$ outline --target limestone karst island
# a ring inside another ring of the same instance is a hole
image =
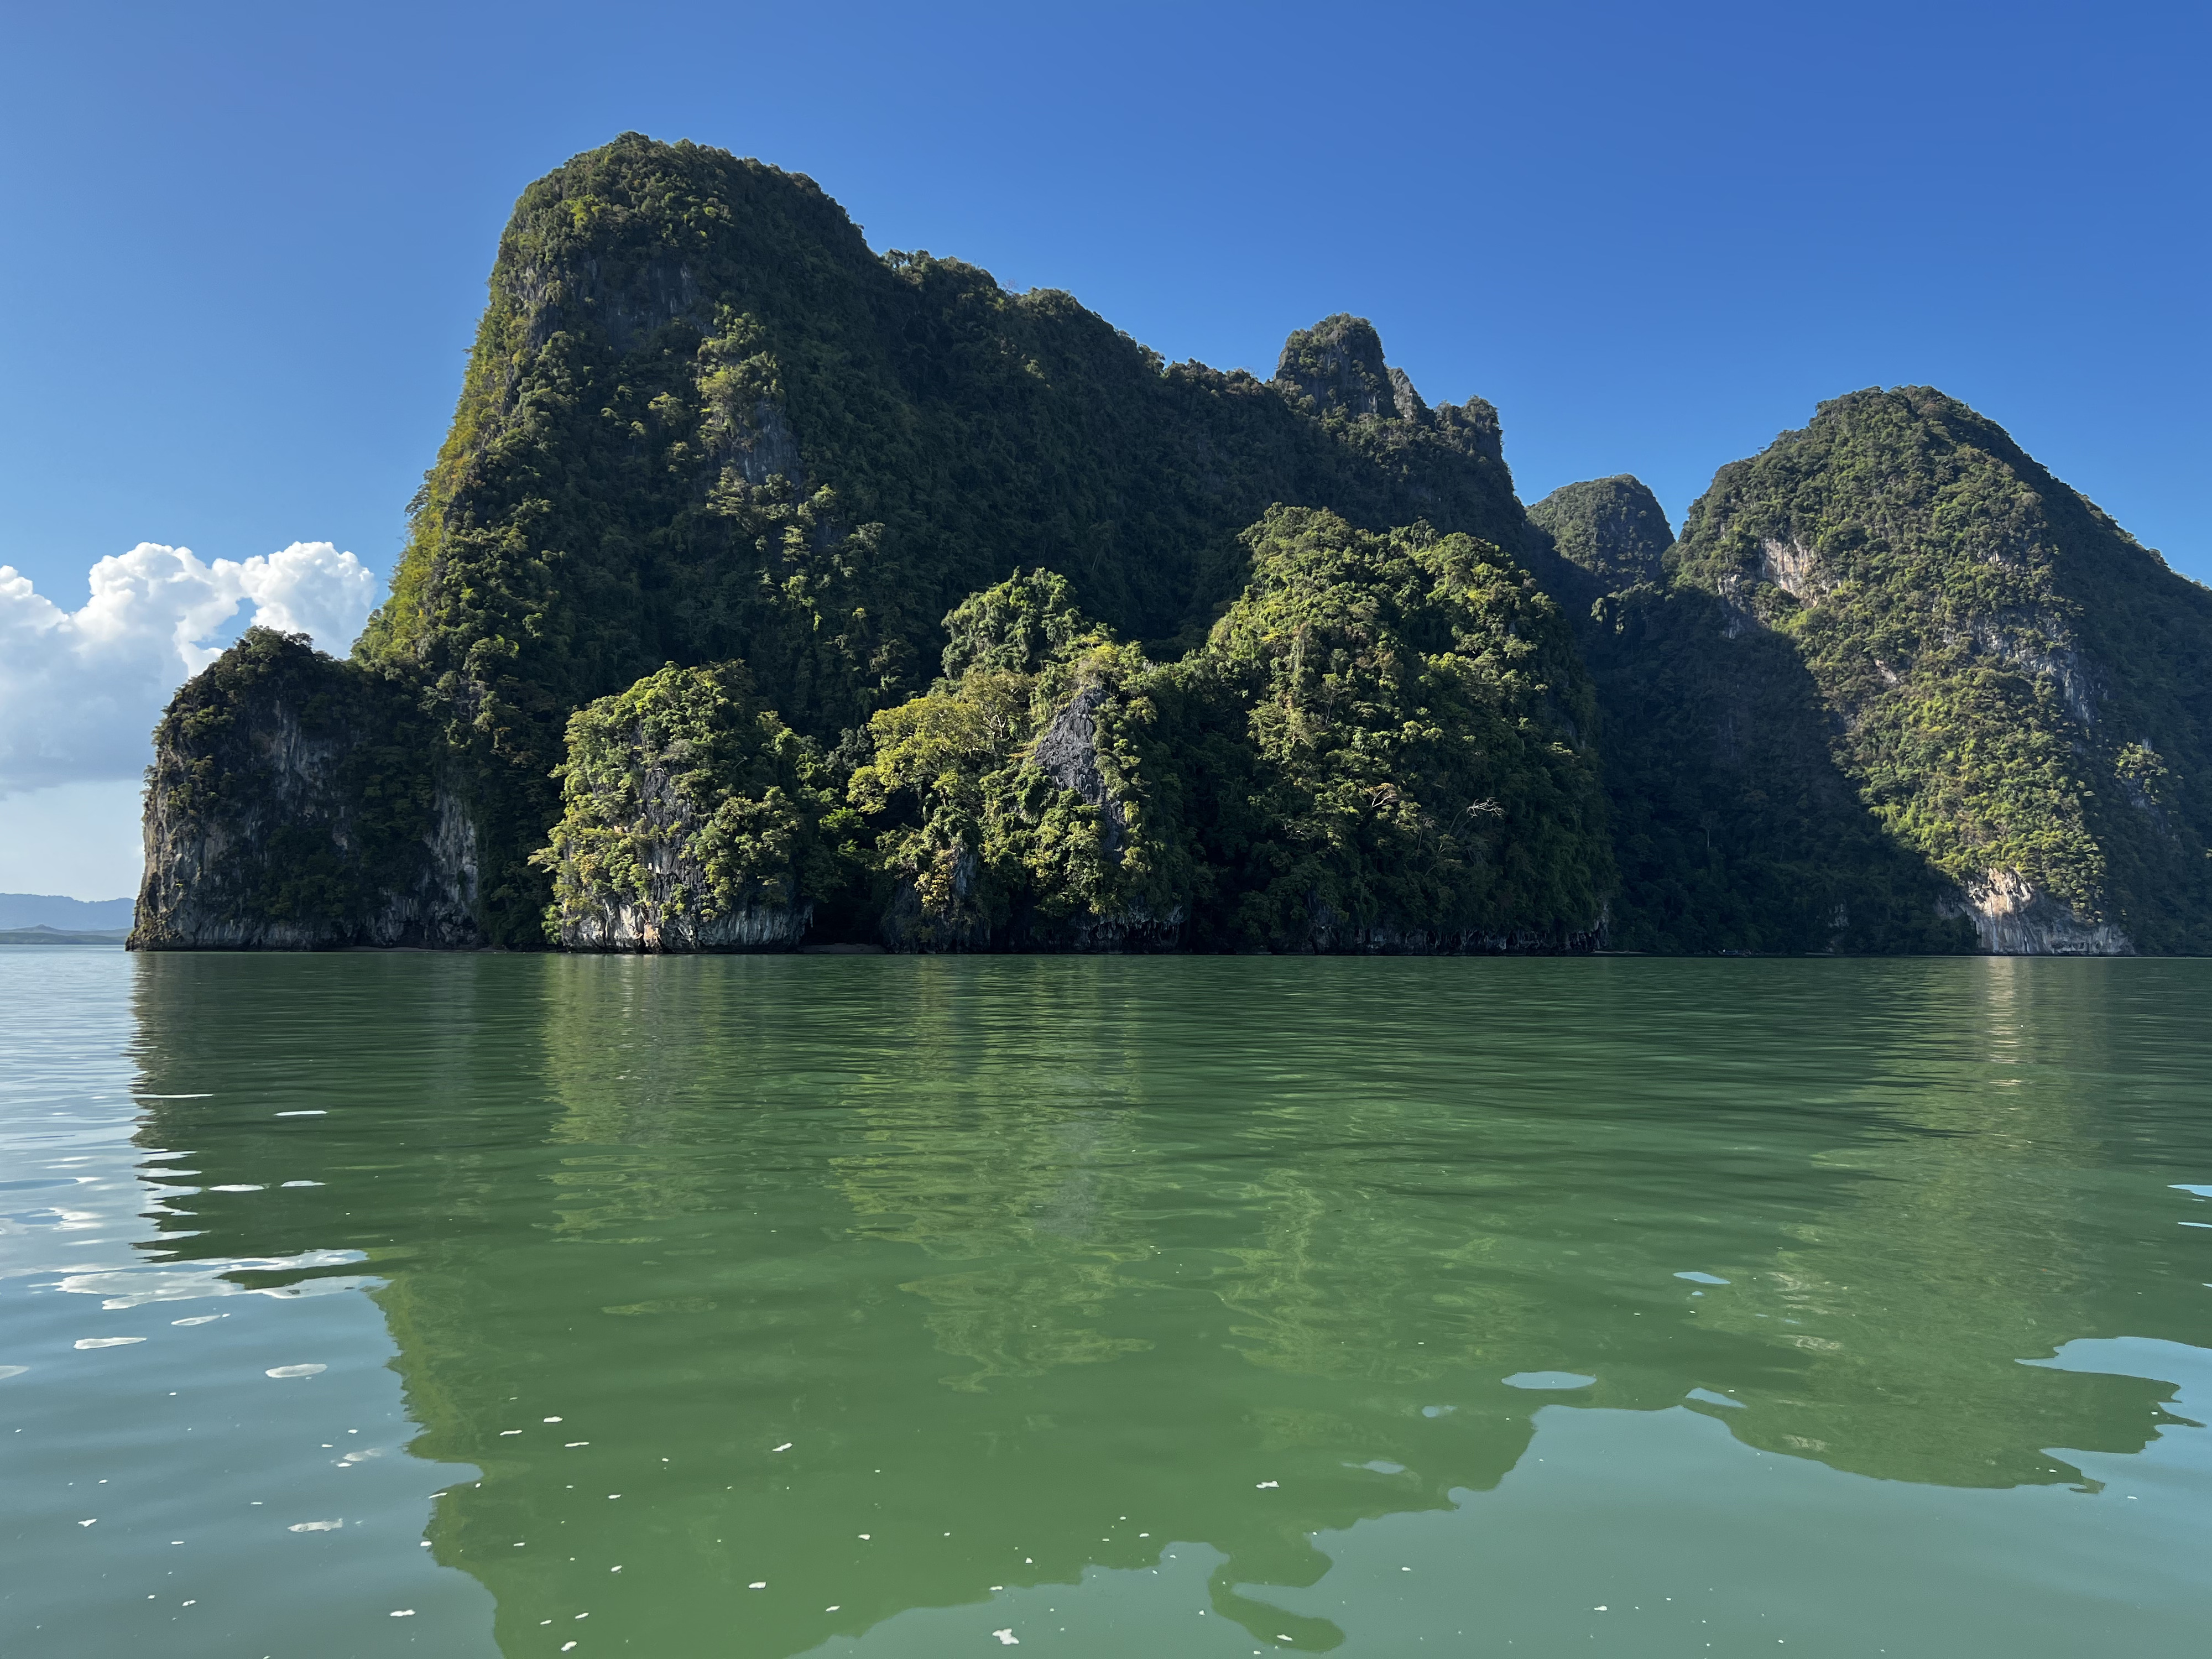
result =
[[[1678,527],[1629,476],[1516,499],[1501,413],[1480,396],[1430,403],[1358,316],[1336,314],[1290,336],[1272,379],[1167,361],[1058,291],[1010,292],[957,258],[876,252],[813,180],[712,149],[625,135],[530,186],[502,235],[450,434],[425,477],[389,597],[343,660],[256,629],[180,690],[156,732],[136,949],[388,946],[681,952],[871,945],[906,951],[2175,953],[2212,948],[2212,597],[2036,463],[1994,421],[1929,386],[1844,389],[1758,456],[1727,461]]]
[[[2212,1508],[2212,556],[2197,473],[2212,431],[2202,80],[2212,11],[1632,6],[586,6],[466,0],[439,8],[24,8],[0,121],[15,118],[0,596],[0,1659],[2203,1659]]]

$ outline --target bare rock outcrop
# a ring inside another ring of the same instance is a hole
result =
[[[2084,918],[2060,899],[2038,890],[2015,871],[1994,868],[1962,884],[1961,896],[1951,911],[1971,921],[1983,950],[1995,955],[2122,956],[2136,954],[2136,947],[2124,931],[2106,921]]]

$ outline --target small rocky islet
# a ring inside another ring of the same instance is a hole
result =
[[[708,148],[626,135],[532,185],[503,234],[453,428],[416,499],[390,596],[344,660],[256,629],[180,690],[156,730],[134,948],[720,950],[1093,951],[2193,953],[2212,950],[2212,592],[2180,576],[1972,410],[1927,386],[1853,392],[1717,477],[1677,530],[1632,477],[1571,484],[1524,509],[1488,402],[1427,404],[1364,320],[1338,315],[1290,337],[1273,379],[1165,361],[1056,290],[1009,293],[978,268],[926,253],[878,252],[812,180]]]

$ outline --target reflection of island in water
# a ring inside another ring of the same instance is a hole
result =
[[[1333,1627],[1242,1599],[1231,1587],[1309,1584],[1328,1568],[1310,1535],[1492,1487],[1520,1457],[1547,1401],[1659,1409],[1705,1389],[1742,1406],[1700,1405],[1748,1443],[1888,1479],[1975,1486],[2079,1480],[2043,1448],[2136,1451],[2155,1429],[2164,1385],[2021,1365],[2080,1335],[2195,1336],[2190,1309],[2159,1303],[2162,1243],[2125,1220],[2144,1190],[2097,1079],[2116,1069],[2112,964],[1173,962],[149,957],[140,959],[137,1006],[149,1093],[216,1097],[149,1103],[148,1143],[191,1148],[210,1186],[320,1180],[279,1202],[205,1191],[168,1223],[191,1256],[361,1249],[378,1274],[423,1455],[483,1467],[441,1504],[434,1549],[494,1590],[507,1650],[538,1652],[544,1621],[591,1608],[593,1636],[647,1651],[791,1655],[900,1612],[1155,1560],[1170,1539],[1218,1548],[1212,1606],[1278,1645],[1331,1646]],[[1567,1395],[1517,1390],[1504,1376],[1556,1370],[1597,1378]]]

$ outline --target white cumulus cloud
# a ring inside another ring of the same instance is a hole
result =
[[[11,566],[0,565],[0,797],[75,781],[136,778],[149,761],[150,731],[176,687],[219,654],[213,641],[246,604],[253,607],[247,622],[311,635],[319,647],[336,653],[346,650],[375,603],[379,580],[351,554],[319,542],[298,543],[270,556],[204,562],[188,550],[148,543],[96,562],[88,574],[89,599],[76,611],[64,611]]]

